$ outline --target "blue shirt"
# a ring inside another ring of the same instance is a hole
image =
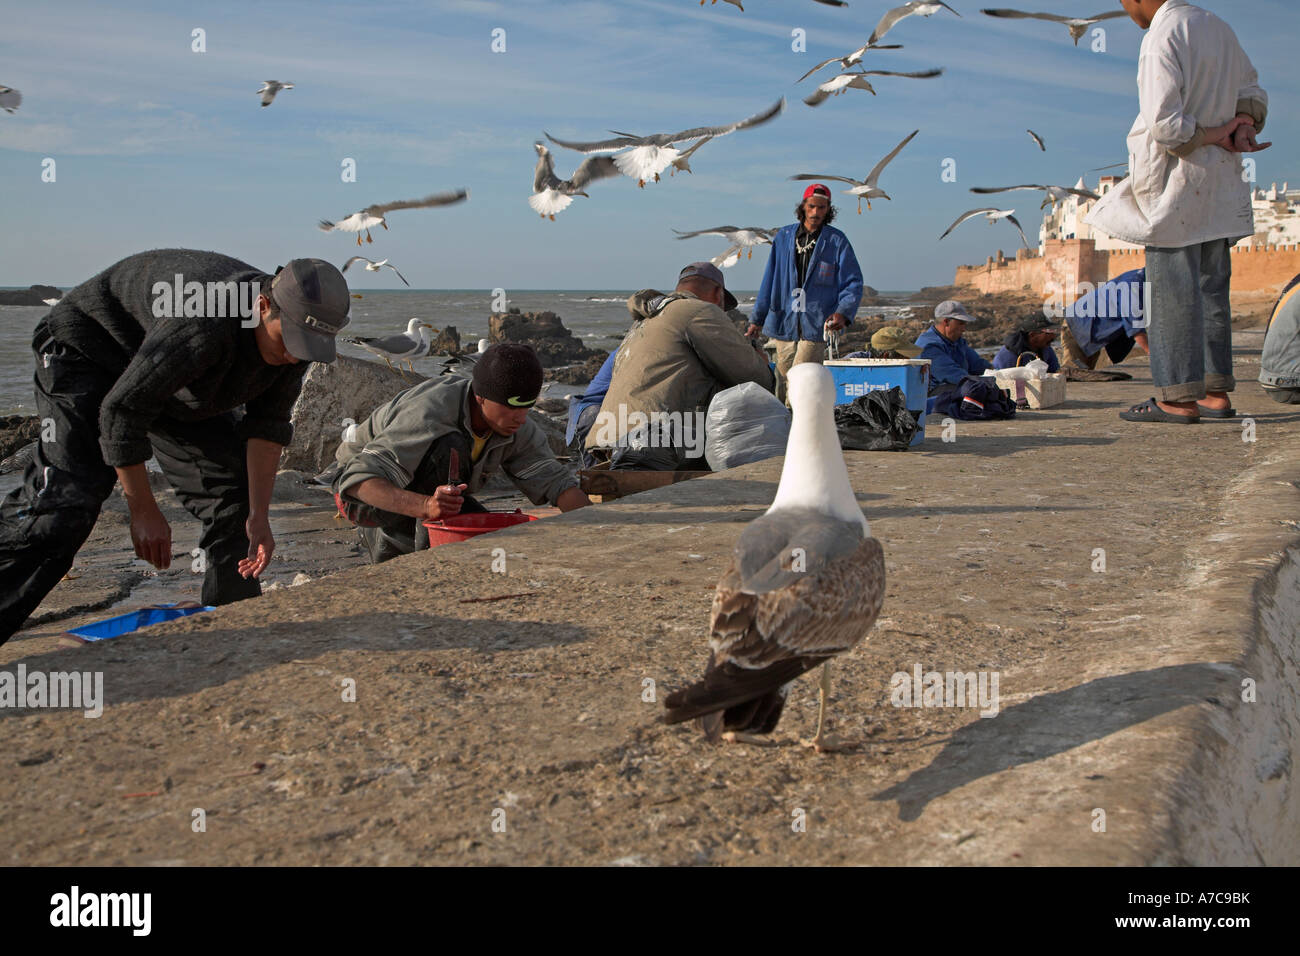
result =
[[[838,312],[852,323],[864,292],[862,273],[849,240],[842,232],[828,225],[821,227],[809,262],[802,297],[802,310],[797,309],[799,282],[793,239],[800,225],[793,223],[778,230],[772,239],[772,247],[752,312],[750,323],[762,326],[764,335],[777,340],[823,342],[823,324]]]
[[[995,356],[993,362],[993,369],[1015,368],[1019,363],[1020,357],[1026,352],[1032,351],[1029,347],[1017,352],[1005,344]],[[1035,354],[1047,363],[1047,370],[1049,374],[1059,371],[1059,361],[1052,346],[1048,344]]]
[[[918,337],[914,344],[922,349],[920,358],[930,360],[931,392],[940,384],[957,384],[967,375],[978,376],[991,367],[990,363],[979,356],[962,336],[955,342],[949,341],[932,325]]]
[[[1133,337],[1136,332],[1145,330],[1144,303],[1145,269],[1134,269],[1097,286],[1095,290],[1080,297],[1065,309],[1065,319],[1072,334],[1085,355],[1091,356],[1118,339]],[[1120,361],[1112,355],[1112,361]]]

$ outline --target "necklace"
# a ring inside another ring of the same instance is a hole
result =
[[[797,236],[795,238],[795,247],[798,254],[802,255],[810,253],[816,245],[816,236],[810,235],[806,242],[801,242]]]

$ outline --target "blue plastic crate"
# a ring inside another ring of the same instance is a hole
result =
[[[926,359],[840,359],[823,362],[831,373],[836,386],[836,404],[847,404],[871,391],[900,387],[904,394],[906,407],[914,414],[920,427],[909,446],[914,448],[923,442],[928,390],[930,361]]]
[[[141,628],[190,615],[196,613],[214,610],[215,606],[197,605],[182,605],[173,604],[151,606],[72,629],[66,632],[80,637],[87,642],[112,638],[133,632]]]

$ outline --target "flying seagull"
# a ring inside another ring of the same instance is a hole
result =
[[[534,147],[539,157],[534,171],[533,193],[528,200],[530,206],[542,217],[554,221],[555,214],[567,208],[572,202],[574,196],[590,197],[583,188],[592,181],[620,175],[612,158],[605,156],[590,156],[579,165],[569,180],[561,180],[554,172],[552,152],[543,144],[535,141]]]
[[[842,69],[847,70],[859,62],[866,53],[871,50],[882,50],[903,49],[902,45],[898,44],[875,46],[867,44],[842,57],[833,56],[822,61],[803,74],[796,82],[800,82],[809,76],[833,62],[840,62]]]
[[[735,123],[714,127],[697,127],[670,134],[654,134],[642,136],[614,131],[616,139],[592,142],[577,142],[560,140],[546,134],[547,138],[557,145],[583,153],[615,153],[613,160],[622,174],[638,180],[638,185],[643,187],[648,177],[658,181],[660,173],[682,154],[673,144],[693,139],[725,135],[738,130],[757,126],[769,121],[782,112],[785,102],[783,97],[772,106],[760,113]]]
[[[737,6],[743,13],[744,9],[740,0],[725,0],[723,1]],[[700,0],[699,5],[703,6],[706,0]],[[717,4],[718,0],[712,0],[713,4]]]
[[[426,355],[429,349],[429,331],[433,326],[417,318],[412,318],[409,322],[405,333],[382,337],[343,337],[343,341],[360,347],[384,359],[391,369],[391,359],[405,360],[413,372],[410,359]]]
[[[699,236],[714,235],[726,238],[732,247],[716,258],[730,261],[727,265],[732,265],[738,260],[740,251],[748,250],[748,258],[752,258],[752,247],[765,243],[770,243],[775,231],[758,227],[746,227],[723,226],[710,229],[687,232],[682,232],[674,229],[678,239],[686,239]]]
[[[971,218],[982,215],[986,217],[987,221],[991,224],[1000,219],[1006,219],[1018,229],[1024,246],[1030,246],[1020,224],[1013,214],[1015,209],[1003,210],[990,207],[971,210],[958,217],[939,238],[943,239],[962,223]]]
[[[944,72],[941,67],[922,71],[906,72],[875,70],[870,71],[856,70],[846,71],[819,85],[813,93],[803,99],[808,106],[816,107],[833,95],[838,95],[849,89],[863,89],[875,95],[875,90],[865,77],[874,75],[893,76],[912,78],[931,78],[939,76]]]
[[[990,194],[1008,191],[1025,190],[1040,190],[1046,192],[1046,197],[1040,206],[1040,210],[1050,204],[1054,207],[1056,202],[1066,199],[1071,195],[1093,200],[1101,198],[1098,194],[1083,188],[1033,184],[1024,184],[1006,187],[974,187],[969,190],[977,194]]]
[[[732,561],[716,587],[711,610],[710,654],[703,679],[665,698],[665,723],[676,723],[695,718],[709,741],[760,742],[776,728],[791,683],[803,673],[822,665],[817,733],[809,744],[819,752],[835,748],[823,735],[829,684],[829,659],[858,645],[874,623],[885,597],[884,554],[857,503],[840,447],[833,416],[835,389],[830,371],[817,363],[802,363],[788,372],[788,390],[793,416],[780,482],[771,508],[744,528],[733,550]]]
[[[960,17],[955,10],[939,0],[912,0],[888,11],[881,18],[868,40],[868,45],[873,46],[897,23],[904,18],[914,15],[919,15],[928,17],[938,12],[941,8],[946,9]]]
[[[0,84],[0,108],[11,114],[15,112],[21,103],[22,99],[20,91]]]
[[[372,205],[350,215],[336,223],[325,220],[320,220],[319,229],[327,232],[337,230],[357,233],[357,245],[362,245],[360,232],[366,232],[366,242],[373,242],[369,230],[378,225],[387,230],[385,218],[387,213],[402,209],[438,207],[459,202],[468,198],[469,194],[468,189],[458,189],[431,195],[420,199]]]
[[[858,197],[858,213],[861,213],[861,204],[864,198],[870,211],[870,199],[875,198],[891,199],[888,195],[876,185],[882,171],[915,136],[920,130],[914,130],[870,170],[865,180],[859,181],[851,178],[831,175],[813,174],[800,174],[790,177],[791,180],[799,181],[827,179],[851,184],[853,188],[843,191]]]
[[[1007,18],[1027,18],[1045,20],[1065,24],[1076,47],[1089,26],[1104,20],[1129,16],[1123,9],[1104,12],[1088,17],[1069,17],[1047,13],[1027,12],[1003,8],[981,9],[984,14],[992,17]]]
[[[349,258],[342,268],[341,272],[346,272],[351,265],[358,261],[366,262],[365,268],[367,271],[378,272],[384,267],[390,268],[404,284],[409,287],[409,283],[395,267],[389,263],[389,259],[385,258],[377,261],[374,261],[362,256],[354,256]]]
[[[1031,137],[1035,143],[1039,146],[1040,150],[1045,151],[1045,144],[1041,137],[1031,129],[1027,129],[1027,132]]]
[[[271,105],[277,93],[283,90],[294,89],[294,83],[285,83],[274,80],[265,80],[263,87],[256,92],[261,94],[261,106],[264,107]]]

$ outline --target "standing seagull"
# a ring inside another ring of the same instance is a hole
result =
[[[696,718],[707,739],[759,743],[776,728],[791,683],[802,674],[822,664],[817,733],[807,744],[820,752],[835,748],[823,735],[829,686],[829,659],[853,648],[866,635],[879,613],[885,594],[884,553],[858,506],[841,451],[833,415],[835,388],[830,372],[818,363],[803,363],[789,370],[788,387],[793,416],[779,487],[771,507],[744,529],[733,550],[732,561],[716,588],[711,611],[710,657],[702,680],[665,698],[666,724]]]
[[[388,212],[402,209],[438,207],[459,202],[468,198],[469,194],[468,189],[459,189],[428,196],[422,199],[371,205],[335,223],[324,219],[319,222],[319,229],[327,232],[337,230],[357,233],[357,246],[362,245],[360,232],[365,232],[368,243],[373,241],[370,235],[370,229],[376,226],[381,226],[387,231],[385,217]]]
[[[909,0],[911,1],[888,11],[881,18],[868,40],[868,45],[873,46],[900,20],[913,15],[928,17],[938,12],[941,8],[946,9],[960,17],[955,10],[939,0]]]
[[[283,90],[294,89],[294,83],[285,83],[274,80],[264,80],[264,86],[256,92],[261,94],[261,106],[264,107],[271,105],[277,93]]]
[[[17,90],[0,84],[0,108],[11,114],[15,112],[21,103],[22,99],[21,93]]]
[[[1029,18],[1050,21],[1065,24],[1076,47],[1089,26],[1098,22],[1109,19],[1129,16],[1125,10],[1108,11],[1088,17],[1069,17],[1047,13],[1026,12],[1003,8],[981,9],[984,14],[992,17],[1007,18]]]
[[[539,157],[535,169],[532,195],[528,199],[529,205],[543,218],[555,219],[555,213],[563,210],[571,204],[574,196],[590,197],[582,188],[595,180],[619,175],[619,171],[609,156],[590,156],[577,167],[570,180],[561,180],[554,172],[552,152],[543,144],[535,141],[534,147]]]
[[[915,130],[905,138],[869,172],[865,180],[861,181],[846,177],[817,174],[798,174],[789,178],[798,181],[827,179],[852,184],[853,188],[843,191],[858,197],[858,213],[861,214],[861,204],[864,198],[870,211],[870,199],[875,198],[891,199],[888,195],[876,185],[882,171],[915,136],[920,130]]]
[[[351,265],[358,261],[366,262],[365,268],[367,271],[378,272],[384,267],[390,268],[404,284],[409,287],[409,283],[395,267],[391,264],[387,258],[376,261],[374,261],[362,256],[354,256],[349,258],[342,268],[341,272],[346,272]]]
[[[583,153],[616,153],[612,159],[623,174],[638,180],[638,186],[643,187],[648,178],[659,180],[659,174],[682,155],[672,144],[692,139],[725,135],[737,130],[750,128],[766,123],[782,112],[786,101],[782,98],[777,103],[760,113],[735,123],[714,127],[697,127],[670,134],[654,134],[643,136],[615,131],[615,139],[585,143],[559,140],[546,133],[547,138],[557,145]]]
[[[360,347],[384,359],[390,369],[394,367],[389,359],[405,360],[413,372],[410,359],[425,356],[430,348],[429,330],[434,326],[417,318],[411,318],[405,333],[382,337],[343,337],[343,341]]]
[[[934,78],[944,73],[942,67],[922,71],[906,72],[875,70],[870,71],[860,70],[846,71],[819,85],[814,92],[803,100],[809,107],[816,107],[831,96],[840,94],[851,88],[865,90],[875,95],[875,90],[865,77],[875,75],[915,78]]]
[[[942,240],[964,221],[983,214],[989,223],[993,224],[998,220],[1004,218],[1017,227],[1025,247],[1030,246],[1020,224],[1013,214],[1015,209],[1001,210],[990,207],[971,210],[958,217],[939,238]]]

